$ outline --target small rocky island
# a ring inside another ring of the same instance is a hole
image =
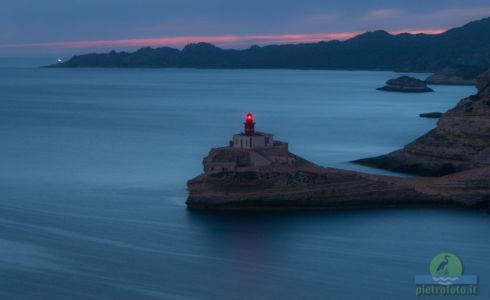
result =
[[[203,161],[204,173],[186,182],[189,194],[186,204],[189,209],[210,210],[289,210],[336,209],[376,207],[460,207],[490,210],[490,166],[467,171],[441,177],[427,178],[405,178],[375,175],[318,166],[290,152],[287,143],[273,140],[272,134],[255,131],[255,123],[252,114],[247,114],[243,132],[234,135],[228,146],[212,149]]]
[[[427,84],[423,81],[412,77],[406,76],[401,76],[395,79],[391,79],[387,81],[385,86],[379,88],[376,90],[385,91],[395,92],[416,93],[433,92],[433,90],[427,86]]]

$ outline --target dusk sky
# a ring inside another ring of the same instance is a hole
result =
[[[3,0],[0,12],[0,56],[20,56],[58,54],[67,55],[94,51],[129,50],[145,46],[156,47],[166,45],[180,47],[190,42],[205,41],[225,47],[243,48],[254,44],[291,43],[348,38],[358,33],[371,30],[382,29],[392,32],[418,32],[437,33],[449,28],[462,25],[470,21],[490,16],[490,4],[488,0],[396,0],[357,1],[353,0],[314,0],[292,1],[251,0],[243,1],[219,0],[90,0]]]

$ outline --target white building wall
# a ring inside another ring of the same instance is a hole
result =
[[[251,135],[238,134],[233,136],[232,147],[237,148],[248,149],[268,147],[272,147],[273,143],[273,136],[268,134],[252,135]]]

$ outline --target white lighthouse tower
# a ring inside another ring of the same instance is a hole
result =
[[[255,126],[254,117],[250,112],[245,116],[244,129],[243,133],[235,134],[227,147],[212,148],[210,152],[203,162],[204,166],[204,170],[205,174],[222,173],[255,172],[275,170],[287,170],[293,163],[295,158],[289,155],[288,146],[287,142],[273,141],[273,134],[255,131]]]
[[[249,112],[246,116],[244,124],[244,132],[234,135],[230,145],[234,148],[249,149],[266,148],[273,146],[273,134],[255,131],[255,124],[253,115]]]

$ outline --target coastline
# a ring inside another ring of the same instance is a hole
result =
[[[198,177],[188,182],[188,186],[190,193],[186,203],[189,209],[208,210],[326,210],[362,208],[440,207],[482,209],[490,213],[490,190],[485,187],[490,186],[490,180],[486,179],[490,173],[490,167],[458,173],[441,177],[426,178],[422,177],[406,178],[376,175],[337,169],[316,167],[316,171],[297,170],[291,173],[233,174],[224,174],[217,176],[204,176]],[[308,177],[314,179],[317,183],[299,183]],[[289,185],[280,184],[288,179]]]
[[[382,159],[394,160],[399,166],[396,171],[407,171],[418,175],[441,176],[439,177],[417,177],[409,178],[375,175],[352,171],[321,167],[289,152],[282,159],[283,163],[269,163],[258,166],[248,159],[244,163],[245,168],[236,168],[235,161],[240,161],[238,156],[264,154],[263,159],[268,160],[266,148],[233,150],[236,146],[214,148],[203,162],[205,172],[187,182],[189,194],[186,204],[191,209],[228,210],[282,210],[387,207],[455,207],[490,210],[490,167],[488,158],[490,139],[490,104],[490,71],[478,77],[478,94],[463,99],[452,109],[443,114],[436,127],[404,148],[383,156],[364,159],[356,162],[362,164],[374,163]],[[208,172],[210,166],[227,166],[221,171]],[[387,169],[392,167],[378,164],[376,166]]]

